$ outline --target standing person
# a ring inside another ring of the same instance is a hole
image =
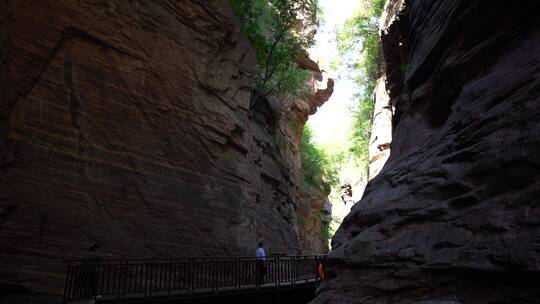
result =
[[[93,262],[99,262],[103,260],[103,257],[99,254],[97,252],[98,248],[99,250],[99,245],[95,243],[93,243],[89,246],[87,254],[84,258],[85,260]]]
[[[321,262],[323,261],[319,262],[318,271],[318,276],[320,281],[324,281],[325,277],[325,268],[323,262]]]
[[[107,254],[105,255],[98,253],[99,245],[95,243],[91,243],[89,247],[86,256],[84,256],[82,261],[81,268],[82,272],[80,281],[84,284],[81,288],[87,292],[93,299],[90,300],[89,304],[95,303],[96,299],[102,297],[98,293],[98,280],[100,272],[100,265],[103,263],[104,257],[112,256],[112,254]]]
[[[264,248],[264,244],[262,240],[261,242],[260,240],[258,249],[256,251],[256,257],[257,279],[257,283],[260,285],[264,283],[264,279],[266,274],[266,254]]]
[[[97,295],[98,277],[98,264],[104,259],[96,252],[99,248],[99,244],[92,243],[89,247],[87,253],[83,258],[81,265],[81,272],[79,281],[81,285],[79,288],[83,291],[87,293],[87,296],[92,297],[90,303],[94,302]]]

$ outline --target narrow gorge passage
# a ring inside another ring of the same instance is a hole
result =
[[[540,185],[538,179],[540,164],[540,2],[533,0],[317,0],[64,1],[0,0],[0,295],[0,303],[196,303],[429,304],[540,303]]]

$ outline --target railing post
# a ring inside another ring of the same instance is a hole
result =
[[[219,280],[219,258],[216,258],[215,263],[213,268],[212,283],[212,290],[214,294],[216,294],[218,290]]]
[[[281,280],[281,267],[282,269],[281,262],[281,257],[277,256],[275,261],[274,272],[275,272],[274,276],[277,283],[276,284],[277,287],[279,288]]]
[[[109,293],[110,281],[110,267],[106,267],[109,266],[105,263],[102,263],[101,268],[101,274],[99,280],[98,288],[102,295]]]
[[[241,276],[240,262],[240,258],[236,258],[235,261],[235,268],[234,273],[235,273],[234,277],[235,287],[235,291],[236,291],[240,288]]]
[[[295,286],[298,276],[298,268],[299,258],[301,257],[295,256],[293,260],[292,274],[293,286]]]
[[[233,290],[236,290],[237,280],[237,274],[236,276],[237,268],[237,260],[235,259],[232,260],[231,271],[230,275],[232,286],[233,284]]]
[[[259,261],[255,256],[254,261],[255,271],[256,275],[255,280],[257,290],[259,287],[260,289],[262,274],[262,267],[259,267]]]
[[[236,271],[235,269],[236,274],[235,278],[236,284],[235,291],[237,291],[239,290],[242,283],[242,277],[243,273],[242,270],[241,259],[239,258],[237,258],[235,264],[236,262]]]
[[[295,286],[296,282],[296,267],[297,257],[295,256],[294,255],[291,259],[291,270],[292,286]]]
[[[85,292],[86,280],[85,273],[85,269],[83,264],[81,264],[78,268],[78,277],[79,283],[77,287],[77,292],[76,294],[78,298],[82,298],[86,296]]]
[[[112,292],[114,296],[115,290],[117,293],[117,288],[118,288],[117,284],[118,270],[118,264],[113,264],[114,267],[111,269],[114,269],[112,283]]]
[[[149,284],[148,288],[149,296],[150,298],[152,295],[153,283],[154,268],[154,264],[152,260],[150,260],[149,267],[150,272],[149,279]]]
[[[168,274],[168,292],[167,292],[169,297],[171,294],[171,287],[173,272],[173,266],[172,257],[169,261]]]
[[[284,265],[285,271],[284,269],[285,275],[284,273],[284,278],[288,284],[289,281],[290,283],[290,256],[286,258]]]
[[[277,270],[277,261],[276,263],[277,257],[272,257],[272,275],[276,289],[278,287]]]
[[[128,275],[129,262],[128,260],[124,260],[122,264],[121,271],[122,291],[121,298],[122,300],[125,299],[127,285]]]
[[[122,299],[125,299],[126,293],[129,293],[131,289],[132,269],[132,264],[129,263],[129,260],[126,260],[125,263],[125,270],[124,268],[125,275],[123,291]]]
[[[189,274],[190,274],[187,282],[188,288],[188,294],[192,294],[194,291],[194,285],[195,275],[193,259],[189,259]]]
[[[118,264],[116,264],[116,269],[118,281],[118,286],[116,292],[116,298],[118,302],[121,298],[120,297],[123,291],[123,267],[125,261],[120,261],[120,263]]]
[[[308,273],[310,259],[306,258],[304,260],[303,267],[303,271],[305,279],[305,284],[307,285],[309,281],[309,271]]]
[[[149,265],[150,261],[148,259],[145,264],[145,269],[144,286],[144,297],[147,297],[148,293],[148,285],[149,269],[150,269]]]
[[[66,303],[69,287],[70,277],[71,265],[71,261],[68,261],[67,267],[66,270],[66,274],[64,286],[64,291],[62,303],[64,304]]]

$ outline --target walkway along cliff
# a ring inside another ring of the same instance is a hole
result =
[[[388,160],[378,175],[370,181],[362,198],[347,217],[333,239],[327,279],[318,289],[318,297],[311,303],[540,303],[540,206],[538,202],[540,191],[540,78],[540,3],[536,1],[415,1],[389,0],[383,15],[381,34],[387,90],[390,96],[389,108],[393,108],[391,153]]]
[[[301,178],[299,150],[301,130],[309,115],[331,95],[333,83],[314,65],[313,94],[306,100],[266,101],[249,111],[250,90],[249,79],[257,62],[247,40],[240,35],[239,26],[227,1],[0,1],[0,285],[61,294],[65,266],[60,262],[63,258],[84,256],[89,243],[99,243],[102,252],[118,257],[252,256],[259,239],[264,239],[269,253],[293,254],[322,252],[326,249],[316,229],[301,224],[319,222],[324,196],[318,204],[306,199],[320,194],[304,193],[298,188]]]

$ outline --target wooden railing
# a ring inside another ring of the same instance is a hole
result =
[[[67,269],[64,293],[64,304],[83,299],[108,300],[117,299],[133,299],[163,297],[184,297],[204,295],[214,295],[227,292],[236,292],[274,288],[289,288],[307,284],[315,284],[320,280],[318,272],[320,263],[327,257],[324,256],[281,256],[277,257],[266,257],[265,261],[252,257],[202,258],[176,259],[131,259],[121,260],[117,259],[97,260],[67,260]]]

